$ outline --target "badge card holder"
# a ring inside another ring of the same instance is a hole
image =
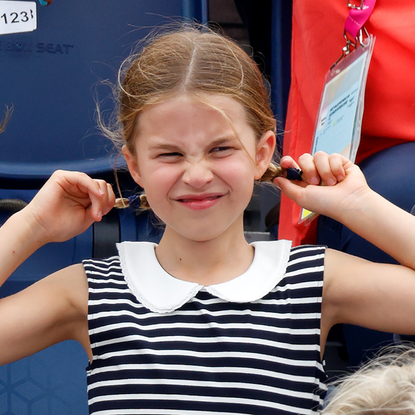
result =
[[[323,151],[329,154],[338,153],[354,162],[360,142],[361,128],[364,105],[365,86],[375,40],[373,36],[368,34],[363,25],[373,9],[375,1],[362,1],[360,8],[348,3],[348,7],[352,9],[346,22],[344,36],[346,40],[346,44],[340,57],[333,65],[326,75],[325,81],[316,122],[311,153],[314,154],[319,151]],[[361,12],[367,16],[357,32],[349,28],[348,22],[351,17],[356,24],[355,14]],[[302,208],[299,223],[312,220],[317,214]],[[349,30],[356,35],[352,42],[348,37]]]

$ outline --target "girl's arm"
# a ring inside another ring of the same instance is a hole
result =
[[[310,186],[306,182],[291,183],[284,179],[276,179],[276,182],[286,194],[303,207],[334,218],[386,252],[404,265],[378,264],[328,249],[325,263],[322,326],[324,336],[334,323],[351,323],[379,330],[407,334],[415,334],[415,289],[415,217],[392,204],[369,188],[359,168],[343,157],[338,155],[328,156],[323,153],[317,153],[314,158],[306,154],[299,160],[299,164],[304,173],[306,181],[318,184],[321,179],[326,186]],[[296,166],[289,157],[281,161],[284,167]]]
[[[9,363],[33,354],[52,345],[65,340],[78,340],[91,358],[91,353],[88,334],[87,313],[88,290],[86,277],[82,265],[76,264],[50,275],[35,283],[19,293],[0,299],[0,365]]]
[[[0,238],[2,245],[0,252],[0,285],[31,254],[41,246],[49,242],[65,241],[86,230],[94,221],[98,221],[111,209],[115,199],[112,189],[104,181],[94,180],[82,173],[58,171],[52,176],[28,206],[11,217],[0,229]],[[78,264],[57,272],[36,283],[19,293],[0,300],[0,364],[4,364],[24,357],[60,341],[68,339],[77,339],[90,353],[87,331],[87,284],[82,265]]]

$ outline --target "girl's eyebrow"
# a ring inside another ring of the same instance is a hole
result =
[[[220,146],[221,144],[225,144],[231,142],[229,141],[233,141],[237,138],[234,136],[224,136],[226,137],[222,137],[218,138],[212,142],[211,142],[209,146],[212,147]]]
[[[181,149],[176,145],[175,145],[167,143],[159,143],[161,144],[156,144],[152,146],[149,147],[150,151],[156,151],[160,150],[169,151],[178,151]]]
[[[150,146],[150,151],[157,151],[161,150],[166,151],[182,151],[181,147],[174,144],[166,143],[160,143]],[[235,136],[231,135],[228,136],[220,137],[216,139],[209,143],[208,142],[208,147],[216,147],[230,142],[235,140],[236,138]]]

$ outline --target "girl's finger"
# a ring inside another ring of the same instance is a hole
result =
[[[104,215],[105,215],[114,207],[115,201],[115,195],[112,188],[111,184],[107,183],[106,184],[106,193],[105,202],[103,202],[103,208],[102,210]]]
[[[337,182],[341,182],[345,177],[346,175],[344,166],[348,161],[346,158],[339,154],[334,154],[329,157],[330,166],[332,173],[335,177],[337,181]]]
[[[111,186],[107,182],[103,180],[95,179],[90,185],[88,194],[91,201],[90,212],[91,217],[96,221],[100,221],[103,215],[107,214],[112,207],[111,205],[112,201],[116,197],[113,197],[113,192]],[[98,192],[95,191],[98,187]]]
[[[71,182],[71,184],[77,187],[86,194],[93,195],[96,199],[100,199],[105,195],[106,191],[106,181],[98,179],[93,179],[84,173],[70,172],[64,172],[66,176],[67,180]]]
[[[327,153],[321,152],[317,152],[314,156],[314,161],[319,175],[322,181],[325,185],[332,186],[336,184],[337,180],[334,174],[333,174],[330,162],[330,157]]]
[[[299,168],[298,164],[294,161],[292,157],[288,156],[285,156],[280,159],[280,166],[284,168],[284,169],[293,168]]]
[[[303,176],[309,184],[318,185],[320,182],[320,175],[316,165],[314,157],[310,154],[307,153],[300,156],[299,161],[300,168],[303,172]]]

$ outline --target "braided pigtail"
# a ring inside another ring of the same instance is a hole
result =
[[[150,206],[147,199],[146,195],[144,193],[140,195],[134,195],[127,198],[117,198],[115,202],[114,207],[118,209],[123,209],[131,207],[132,208],[139,209],[139,208],[144,210],[146,209],[150,209]]]
[[[261,182],[271,182],[277,177],[282,177],[286,178],[290,180],[303,180],[302,173],[300,169],[290,168],[286,169],[272,162],[271,162],[263,175],[259,180]]]
[[[277,177],[285,177],[285,170],[281,166],[271,162],[265,172],[259,180],[261,182],[271,182]]]

